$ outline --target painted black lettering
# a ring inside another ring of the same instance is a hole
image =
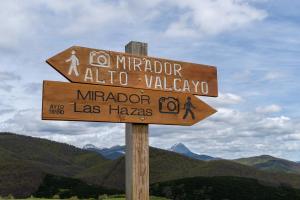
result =
[[[137,109],[138,110],[137,108],[132,108],[131,111],[131,113],[129,114],[134,115],[138,115]]]
[[[91,113],[92,111],[92,109],[90,105],[84,105],[83,108],[83,112],[87,113]]]
[[[92,94],[91,93],[93,92],[89,91],[85,93],[87,94],[83,95],[80,90],[77,90],[77,99],[79,100],[80,99],[84,100],[89,99],[91,100],[92,98]]]
[[[99,113],[101,112],[100,107],[100,106],[85,105],[81,106],[75,103],[74,103],[73,107],[73,111],[79,113]]]
[[[120,114],[123,115],[129,115],[128,109],[126,107],[122,107],[120,111]]]
[[[127,102],[128,100],[128,98],[126,94],[124,93],[118,93],[117,96],[117,101],[120,102]]]
[[[60,114],[64,114],[64,105],[59,105],[61,104],[55,105],[57,104],[51,104],[49,108],[49,113],[51,114],[55,114],[59,115]]]
[[[146,109],[146,116],[152,116],[152,109]]]
[[[150,104],[150,96],[146,95],[141,95],[141,104],[145,104],[143,103],[147,104]]]
[[[93,93],[95,93],[94,97],[95,95],[94,100],[96,100],[96,101],[100,99],[102,101],[104,101],[104,92],[100,91],[96,91]]]
[[[75,112],[79,112],[77,109],[77,104],[75,102],[73,105],[73,111]]]
[[[138,115],[141,116],[145,116],[145,110],[143,109],[138,109]]]
[[[93,106],[93,113],[100,113],[101,112],[100,107],[101,106]]]
[[[109,105],[109,114],[113,114],[111,113],[114,111],[118,112],[116,113],[119,114],[119,111],[120,109],[118,105],[116,108],[114,108],[111,106],[113,105]]]
[[[105,101],[112,100],[115,102],[116,102],[116,100],[112,92],[110,92],[107,97]]]
[[[139,103],[140,102],[140,98],[139,95],[135,94],[131,94],[130,96],[129,94],[129,101],[132,103]]]

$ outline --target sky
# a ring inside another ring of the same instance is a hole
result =
[[[216,114],[190,127],[159,125],[150,125],[150,145],[161,148],[170,148],[173,144],[181,142],[197,153],[230,159],[266,154],[296,161],[300,161],[300,78],[300,1],[290,0],[129,0],[84,0],[42,0],[0,0],[0,130],[49,139],[81,147],[87,144],[93,144],[99,147],[106,147],[125,144],[125,124],[93,122],[41,121],[42,85],[43,80],[67,81],[44,61],[50,57],[74,45],[122,52],[129,41],[148,42],[148,55],[150,56],[217,66],[218,72],[219,98],[201,97],[199,98],[218,110]]]

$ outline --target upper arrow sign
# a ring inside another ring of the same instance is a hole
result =
[[[102,86],[72,83],[68,83],[48,81],[44,81],[43,92],[43,101],[42,118],[48,120],[63,120],[115,122],[143,123],[154,124],[192,125],[209,116],[217,111],[191,94],[185,94],[174,92],[167,92],[148,90],[106,86]]]
[[[82,47],[74,46],[48,59],[47,63],[72,82],[83,83],[97,84],[145,89],[181,92],[204,96],[218,96],[217,77],[217,71],[215,67],[206,65],[189,63],[185,62],[142,56],[110,51],[93,49]]]

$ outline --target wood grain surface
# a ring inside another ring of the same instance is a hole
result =
[[[43,88],[43,98],[42,119],[49,120],[63,120],[86,121],[111,122],[124,122],[135,123],[158,124],[188,125],[192,125],[209,116],[217,111],[191,94],[184,93],[167,92],[129,88],[83,84],[48,81],[44,81]]]
[[[47,63],[69,80],[76,83],[83,83],[107,85],[135,88],[148,89],[166,91],[172,91],[193,94],[203,96],[210,96],[214,97],[218,96],[217,70],[214,66],[164,59],[111,51],[87,48],[77,46],[73,46],[48,59]]]
[[[125,164],[126,162],[126,200],[137,200],[141,199],[145,200],[149,200],[149,124],[126,123],[126,129],[125,133],[126,137],[125,139],[126,147]],[[125,52],[135,55],[142,55],[147,56],[148,47],[147,43],[132,41],[125,46]]]

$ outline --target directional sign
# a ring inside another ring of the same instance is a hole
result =
[[[217,71],[215,67],[206,65],[190,63],[150,57],[133,55],[124,53],[73,46],[70,48],[48,59],[47,63],[72,82],[79,83],[84,83],[116,86],[136,88],[187,93],[204,96],[218,96],[217,77]]]
[[[216,112],[214,109],[191,94],[174,92],[168,92],[129,88],[104,86],[85,84],[69,83],[49,81],[44,81],[43,90],[43,100],[42,119],[49,120],[64,120],[87,121],[125,122],[132,123],[161,124],[186,125],[192,125],[209,116]]]

